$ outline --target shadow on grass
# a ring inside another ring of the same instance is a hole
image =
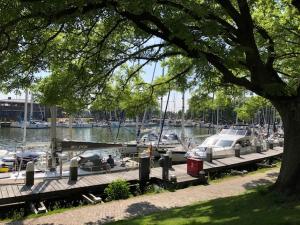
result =
[[[104,218],[95,222],[93,222],[83,223],[86,225],[100,225],[115,221],[114,217],[110,217],[108,216]]]
[[[109,224],[132,225],[153,224],[158,225],[163,224],[167,225],[194,224],[211,224],[234,225],[257,225],[261,224],[272,225],[293,225],[300,224],[300,201],[290,202],[278,201],[279,197],[271,193],[251,192],[243,195],[218,199],[185,207],[162,211],[145,216],[132,219],[115,222]]]
[[[145,201],[146,202],[141,202],[132,204],[127,208],[126,212],[128,213],[128,217],[137,216],[148,214],[154,212],[160,211],[164,209],[156,206],[150,203]]]

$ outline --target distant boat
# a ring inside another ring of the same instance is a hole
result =
[[[44,121],[33,120],[26,123],[26,128],[29,129],[42,129],[49,128],[49,124],[48,123]],[[18,128],[24,128],[24,123],[23,121],[21,122],[13,122],[11,125],[11,127]]]

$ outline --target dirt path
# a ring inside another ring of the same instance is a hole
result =
[[[247,190],[257,186],[271,183],[275,181],[278,175],[278,168],[275,168],[262,173],[257,173],[249,175],[232,177],[224,180],[218,183],[214,183],[206,186],[195,186],[173,192],[167,192],[158,194],[139,196],[125,200],[115,201],[107,203],[89,206],[79,208],[60,213],[33,219],[27,219],[23,221],[8,223],[9,224],[26,224],[30,225],[37,224],[68,224],[73,225],[82,224],[86,224],[90,225],[95,224],[102,224],[109,221],[113,221],[135,216],[148,214],[156,211],[189,205],[196,202],[237,195],[241,194]]]

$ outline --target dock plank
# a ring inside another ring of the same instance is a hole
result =
[[[10,198],[15,197],[14,191],[13,190],[12,185],[8,185],[6,186],[8,193],[9,197],[12,197]]]
[[[2,185],[4,186],[1,186],[1,190],[3,198],[9,198],[9,196],[8,192],[6,188],[6,185]]]

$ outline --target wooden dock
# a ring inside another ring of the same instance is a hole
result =
[[[70,196],[78,194],[102,190],[111,182],[117,179],[124,179],[131,183],[137,183],[139,178],[139,170],[133,170],[115,173],[91,175],[79,177],[77,182],[70,183],[67,178],[46,180],[41,181],[30,187],[20,184],[0,185],[0,205],[9,204],[20,202],[40,201],[44,200]],[[259,162],[268,158],[280,156],[284,150],[280,147],[277,147],[272,150],[260,153],[254,153],[246,155],[242,155],[241,157],[233,157],[215,160],[212,163],[204,162],[204,169],[206,172],[210,172],[237,167],[238,166]],[[186,164],[179,165],[174,165],[172,170],[170,170],[170,174],[176,175],[178,183],[192,183],[199,178],[190,176],[186,172]],[[162,168],[159,167],[151,169],[151,178],[161,180],[162,174]]]

